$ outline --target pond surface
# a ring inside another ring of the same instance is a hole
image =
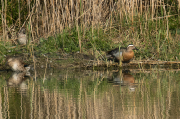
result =
[[[138,70],[134,69],[128,70],[122,70],[118,69],[114,70],[97,71],[76,69],[72,70],[64,69],[41,69],[34,72],[29,76],[29,74],[17,73],[2,71],[0,73],[1,81],[0,86],[1,84],[0,93],[1,91],[0,100],[1,103],[0,108],[0,118],[2,119],[6,118],[10,119],[64,119],[73,118],[105,119],[148,119],[157,118],[155,119],[168,118],[173,119],[180,118],[180,71],[176,69],[169,70],[165,69]]]

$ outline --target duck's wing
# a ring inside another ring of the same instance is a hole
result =
[[[119,48],[121,49],[117,48],[113,49],[114,50],[107,51],[107,55],[112,55],[112,56],[120,51],[121,52],[123,52],[127,49],[123,47]]]

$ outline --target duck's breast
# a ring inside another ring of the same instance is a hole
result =
[[[134,52],[132,51],[128,51],[130,52],[124,52],[123,55],[123,61],[127,61],[133,58],[134,56]]]

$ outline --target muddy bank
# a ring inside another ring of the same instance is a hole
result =
[[[145,69],[158,68],[162,68],[169,69],[167,68],[175,69],[179,69],[180,65],[180,62],[176,61],[142,61],[133,60],[129,63],[125,63],[121,65],[123,66],[119,66],[119,63],[111,61],[108,61],[104,59],[100,59],[96,58],[92,55],[89,55],[81,53],[68,53],[70,54],[64,53],[55,53],[41,54],[35,53],[34,55],[25,53],[23,54],[14,55],[21,57],[24,62],[28,65],[30,65],[34,68],[38,69],[38,70],[42,69],[47,68],[70,69],[76,68],[85,69],[95,69],[99,70],[114,69],[120,69],[118,68],[127,69]],[[3,65],[0,66],[0,70],[10,70],[10,67],[6,66],[4,60]]]

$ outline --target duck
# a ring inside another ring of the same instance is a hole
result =
[[[28,72],[30,70],[30,66],[26,66],[20,57],[14,57],[16,56],[12,57],[8,56],[6,59],[6,63],[9,67],[10,65],[10,69],[11,67],[12,71],[17,72]]]
[[[18,34],[18,43],[21,45],[26,45],[28,40],[27,37],[26,33],[26,29],[25,28],[21,28],[21,29]]]
[[[121,59],[122,63],[129,63],[130,61],[134,56],[134,51],[132,50],[139,50],[132,44],[130,44],[126,47],[128,48],[121,47],[120,49],[118,48],[112,49],[114,50],[107,51],[106,57],[109,59],[113,58],[114,60],[115,58],[115,62],[119,62]]]

